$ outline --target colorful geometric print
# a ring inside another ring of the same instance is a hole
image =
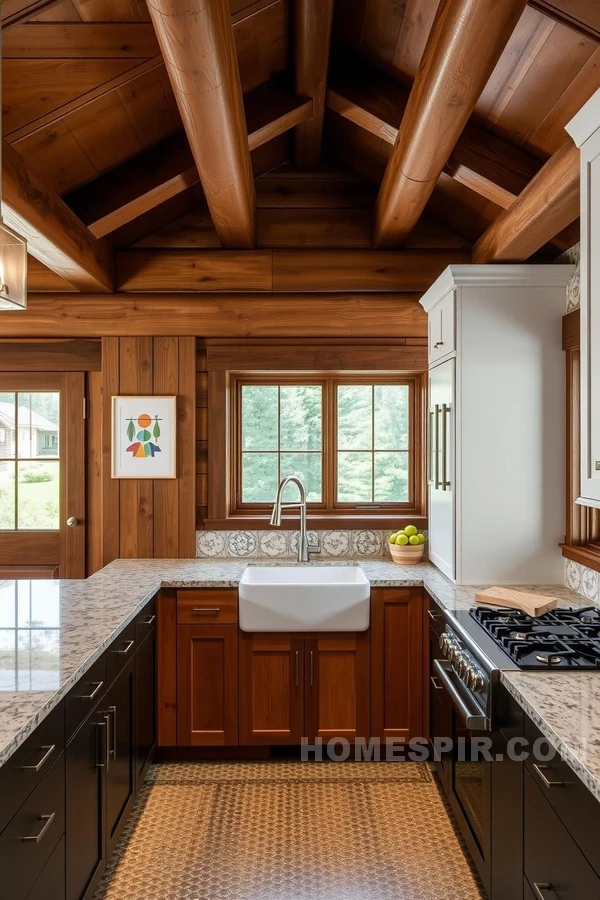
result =
[[[153,458],[156,454],[161,452],[161,447],[157,444],[161,435],[160,420],[159,416],[154,416],[154,424],[151,430],[149,430],[152,423],[152,418],[146,412],[137,417],[137,426],[140,430],[136,432],[136,428],[133,417],[129,419],[126,431],[127,439],[133,442],[126,448],[126,452],[130,452],[134,458]],[[133,441],[134,437],[137,437],[137,441]]]

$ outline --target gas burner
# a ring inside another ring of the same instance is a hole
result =
[[[600,669],[600,611],[594,607],[579,609],[557,609],[538,617],[532,617],[520,611],[477,607],[470,610],[470,614],[515,663],[523,669],[559,668]]]

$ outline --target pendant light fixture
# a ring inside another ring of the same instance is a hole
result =
[[[0,207],[0,310],[7,309],[25,309],[27,304],[27,241],[19,235],[4,223]],[[2,127],[0,119],[0,195],[1,197]],[[2,67],[1,34],[0,28],[0,74]],[[1,73],[0,75],[0,94],[2,86]]]

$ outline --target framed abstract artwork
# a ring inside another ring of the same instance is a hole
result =
[[[111,473],[113,478],[165,479],[176,479],[176,396],[112,396],[112,466]]]

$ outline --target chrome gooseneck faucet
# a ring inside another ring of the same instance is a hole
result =
[[[294,474],[281,479],[277,492],[270,521],[271,526],[281,526],[281,514],[283,509],[299,508],[300,512],[300,532],[298,550],[298,562],[309,562],[311,552],[319,552],[320,548],[319,544],[311,544],[308,539],[306,524],[306,492],[302,481]],[[300,496],[298,501],[288,501],[282,502],[282,494],[289,483],[297,484]]]

